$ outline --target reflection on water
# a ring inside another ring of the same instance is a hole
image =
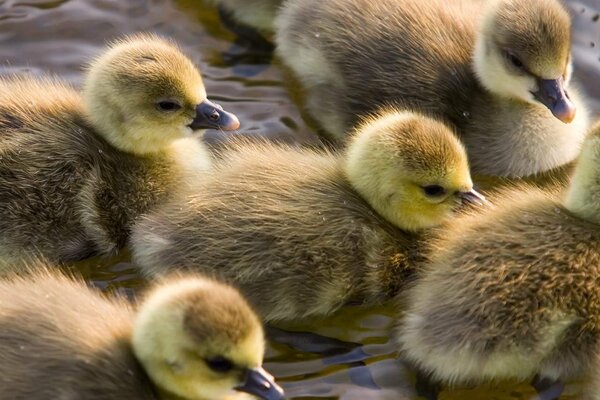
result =
[[[245,49],[234,43],[234,37],[220,26],[215,11],[198,0],[129,0],[125,1],[75,0],[50,1],[36,0],[0,0],[0,74],[29,72],[35,74],[46,72],[58,75],[76,85],[81,83],[82,63],[98,53],[106,41],[123,34],[141,31],[152,31],[175,39],[201,68],[210,96],[238,115],[243,124],[243,130],[252,134],[263,134],[283,140],[317,144],[318,139],[302,118],[284,85],[288,77],[263,54],[248,54]],[[413,394],[414,376],[411,370],[396,360],[388,334],[392,325],[391,306],[370,309],[350,308],[331,318],[294,325],[273,327],[268,330],[270,341],[267,357],[269,369],[276,374],[292,398],[389,399],[409,399]],[[576,65],[576,77],[590,96],[590,106],[597,116],[600,108],[600,5],[594,0],[568,1],[574,16],[574,54]],[[145,283],[128,260],[127,253],[110,260],[90,260],[74,266],[103,290],[122,292],[132,297]],[[529,385],[504,383],[501,387],[451,390],[443,392],[440,399],[528,399],[532,394]],[[576,399],[577,385],[571,384],[564,399]],[[213,134],[208,139],[214,139],[219,135]]]

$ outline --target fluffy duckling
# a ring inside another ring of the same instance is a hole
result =
[[[79,259],[94,253],[110,253],[124,245],[134,219],[164,198],[183,173],[208,169],[211,155],[196,138],[188,137],[194,130],[210,128],[229,130],[239,128],[237,118],[209,101],[199,72],[189,59],[171,42],[149,35],[136,35],[116,42],[92,64],[87,74],[82,97],[70,87],[55,79],[7,78],[0,81],[0,269],[18,263],[29,254],[38,254],[51,261]]]
[[[597,357],[600,347],[600,204],[600,124],[586,140],[570,186],[564,198],[535,189],[509,191],[498,199],[495,207],[458,218],[443,228],[440,237],[433,241],[430,264],[423,271],[415,286],[405,293],[409,304],[398,331],[399,342],[404,355],[436,378],[448,382],[476,382],[509,378],[528,379],[535,375],[552,380],[560,380],[582,375],[597,375]],[[600,391],[591,398],[600,400]]]
[[[145,274],[152,276],[187,268],[213,274],[236,284],[266,320],[286,320],[330,313],[349,302],[376,303],[393,295],[403,283],[417,254],[417,232],[438,224],[448,217],[460,199],[473,200],[480,196],[473,190],[465,153],[461,144],[444,124],[415,113],[391,111],[364,121],[344,154],[293,148],[275,144],[241,145],[227,152],[208,178],[199,183],[193,190],[179,192],[168,202],[147,215],[134,227],[131,243],[134,261]]]
[[[264,350],[263,330],[256,315],[237,291],[230,287],[199,276],[186,276],[169,279],[155,286],[135,310],[124,298],[109,299],[83,282],[41,269],[26,277],[14,277],[0,281],[0,377],[0,397],[7,399],[108,399],[149,400],[153,399],[208,400],[229,398],[233,390],[250,393],[266,400],[283,399],[282,391],[261,367]]]
[[[576,159],[587,128],[587,115],[575,90],[567,87],[571,77],[571,43],[569,15],[557,0],[493,0],[484,2],[472,0],[380,0],[376,1],[350,0],[288,0],[277,18],[277,52],[287,66],[293,70],[306,89],[306,105],[310,114],[335,138],[342,139],[348,127],[353,126],[359,117],[383,105],[398,104],[427,111],[453,125],[466,146],[472,170],[476,174],[511,177],[525,177],[555,168]]]

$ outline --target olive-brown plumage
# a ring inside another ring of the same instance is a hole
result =
[[[263,330],[257,317],[237,291],[230,287],[196,275],[171,277],[159,283],[134,307],[121,297],[107,298],[82,282],[43,267],[25,276],[9,276],[0,281],[0,392],[2,399],[158,400],[163,399],[208,400],[230,398],[234,388],[243,391],[256,389],[254,379],[259,376],[272,383],[273,389],[259,396],[268,400],[282,399],[281,391],[261,368],[264,349]]]
[[[384,0],[376,1],[354,0],[290,0],[285,2],[277,18],[277,54],[299,79],[305,90],[306,106],[311,116],[335,139],[344,139],[346,133],[361,117],[383,106],[406,106],[437,116],[455,127],[466,147],[474,174],[513,177],[523,177],[550,170],[576,159],[587,127],[587,114],[574,88],[569,85],[571,70],[569,13],[555,0],[493,0],[484,2],[472,0]]]
[[[447,382],[477,382],[502,379],[531,379],[535,374],[552,379],[566,379],[597,374],[598,356],[600,349],[600,205],[600,125],[587,138],[567,194],[545,192],[533,188],[512,190],[497,197],[493,207],[457,218],[440,229],[439,237],[431,242],[430,262],[422,271],[414,287],[405,293],[408,307],[402,317],[398,332],[400,347],[405,356],[436,377]],[[600,394],[595,392],[591,398],[598,399]]]
[[[289,319],[331,313],[348,302],[376,303],[396,293],[412,269],[414,257],[418,257],[417,245],[418,231],[438,224],[450,215],[460,197],[474,196],[466,158],[462,146],[445,125],[415,113],[391,111],[366,121],[358,130],[345,153],[334,153],[269,144],[242,144],[227,150],[208,178],[189,190],[179,192],[168,203],[146,216],[135,226],[131,243],[134,261],[147,275],[159,275],[172,270],[190,268],[223,277],[238,286],[266,320]]]
[[[82,96],[57,79],[22,77],[5,78],[0,81],[0,268],[16,267],[30,256],[40,255],[51,261],[79,259],[94,253],[107,254],[123,246],[135,218],[165,198],[180,175],[208,169],[211,157],[198,139],[187,137],[193,129],[223,126],[224,130],[237,128],[237,119],[206,100],[206,93],[199,72],[173,43],[151,35],[136,35],[116,42],[89,67]],[[209,117],[222,117],[220,121],[213,122]]]

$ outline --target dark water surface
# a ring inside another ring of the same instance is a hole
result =
[[[77,85],[81,83],[83,63],[101,51],[105,42],[123,34],[149,30],[175,39],[201,68],[209,95],[239,116],[245,132],[305,143],[318,143],[316,135],[304,121],[284,85],[289,78],[265,56],[244,54],[243,48],[234,44],[234,36],[221,27],[215,11],[200,0],[114,0],[10,1],[0,1],[0,74],[30,72],[35,74],[48,73],[56,74]],[[285,387],[290,398],[391,399],[410,399],[415,376],[394,358],[394,350],[388,334],[392,324],[392,307],[371,309],[350,308],[329,319],[269,329],[268,367]],[[574,38],[575,76],[590,97],[589,105],[596,118],[600,111],[600,0],[568,1],[574,17]],[[112,260],[91,260],[74,266],[103,289],[122,291],[132,295],[145,284],[124,254]],[[440,399],[528,399],[533,393],[527,384],[503,384],[492,388],[444,390]],[[577,399],[578,384],[570,384],[564,399]]]

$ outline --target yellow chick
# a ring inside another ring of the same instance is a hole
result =
[[[148,275],[153,276],[180,269],[200,270],[234,282],[266,320],[284,320],[331,313],[351,300],[372,305],[393,296],[405,282],[413,267],[419,231],[439,224],[450,216],[461,200],[475,201],[481,198],[473,189],[466,156],[461,144],[444,124],[416,113],[390,110],[363,122],[345,151],[337,153],[291,147],[270,143],[237,145],[225,152],[209,177],[188,190],[179,191],[169,202],[142,218],[134,228],[131,241],[134,262]]]
[[[473,174],[516,178],[530,176],[562,166],[577,158],[588,124],[587,114],[575,89],[569,85],[571,76],[571,40],[569,15],[558,0],[452,0],[377,0],[290,0],[285,2],[277,18],[276,44],[279,57],[296,75],[306,91],[306,106],[310,115],[335,139],[345,139],[348,128],[354,126],[361,117],[384,105],[398,105],[426,111],[452,125],[457,131],[467,150]]]
[[[0,375],[0,397],[4,399],[23,399],[38,400],[71,398],[75,399],[180,400],[213,400],[231,398],[233,391],[250,393],[265,400],[283,400],[283,391],[261,367],[264,350],[263,331],[258,319],[241,295],[231,287],[197,275],[172,277],[156,285],[142,300],[136,310],[123,298],[107,298],[81,281],[41,268],[27,276],[5,278],[0,281]]]
[[[82,97],[67,85],[55,79],[9,78],[0,79],[0,241],[0,269],[16,267],[33,254],[55,261],[75,260],[94,254],[112,253],[125,244],[132,223],[138,216],[166,198],[174,185],[178,184],[182,175],[208,169],[211,161],[209,152],[198,139],[189,137],[192,131],[206,128],[231,130],[239,128],[238,118],[206,99],[206,93],[199,71],[174,43],[152,35],[135,35],[114,42],[105,53],[92,62],[87,73]]]
[[[537,374],[541,379],[552,382],[581,376],[586,377],[597,375],[597,357],[600,341],[600,228],[600,125],[596,125],[586,141],[566,195],[544,192],[535,188],[508,191],[495,200],[495,206],[457,218],[440,229],[438,237],[431,243],[430,262],[423,270],[412,289],[404,293],[408,305],[398,328],[398,342],[403,355],[439,380],[450,383],[459,382],[475,383],[489,380],[512,379],[526,380]],[[596,391],[592,398],[600,400],[600,392]]]

